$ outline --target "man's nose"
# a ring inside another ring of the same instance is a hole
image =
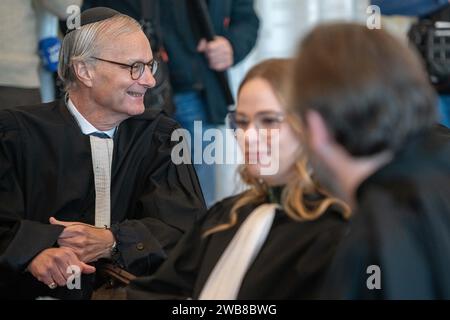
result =
[[[149,88],[153,88],[156,84],[156,80],[149,66],[147,64],[144,69],[144,71],[142,75],[138,80],[141,85]]]

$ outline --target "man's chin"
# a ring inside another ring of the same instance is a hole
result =
[[[145,111],[145,107],[143,103],[141,104],[134,105],[129,108],[128,109],[128,115],[133,116],[139,115],[143,113]]]

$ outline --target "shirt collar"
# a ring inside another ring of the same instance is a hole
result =
[[[116,130],[116,127],[113,128],[107,131],[101,131],[96,128],[78,111],[76,107],[73,103],[70,98],[68,98],[67,103],[67,107],[70,113],[73,115],[77,122],[83,134],[88,135],[89,135],[95,132],[102,132],[109,136],[111,138],[113,138]]]

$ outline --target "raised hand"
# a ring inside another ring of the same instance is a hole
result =
[[[206,56],[208,60],[210,68],[216,71],[223,71],[227,69],[232,66],[234,61],[233,56],[233,49],[231,43],[225,38],[221,36],[218,36],[212,41],[207,42],[204,38],[199,43],[197,49],[198,52],[203,52]]]

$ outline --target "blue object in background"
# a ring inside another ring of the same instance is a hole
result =
[[[450,95],[440,95],[439,98],[439,109],[440,123],[441,123],[449,128],[450,128]]]
[[[40,40],[38,45],[39,53],[44,68],[51,72],[56,72],[58,67],[59,52],[61,47],[61,41],[56,37],[48,37]]]
[[[200,93],[193,91],[187,91],[183,93],[174,94],[174,102],[176,106],[175,118],[183,128],[187,129],[191,135],[191,155],[194,159],[194,151],[200,152],[202,162],[200,165],[193,162],[202,190],[205,201],[208,208],[212,206],[216,201],[216,172],[214,164],[208,164],[204,163],[203,154],[204,149],[209,143],[202,140],[201,150],[194,150],[195,143],[194,139],[195,135],[194,130],[195,126],[194,121],[201,121],[202,127],[202,132],[197,132],[197,135],[203,137],[203,133],[207,130],[215,127],[214,125],[208,122],[208,118],[206,112],[205,102]]]
[[[430,14],[450,4],[448,0],[372,0],[371,3],[372,5],[376,5],[380,7],[382,15],[394,15],[417,16],[422,17]]]

